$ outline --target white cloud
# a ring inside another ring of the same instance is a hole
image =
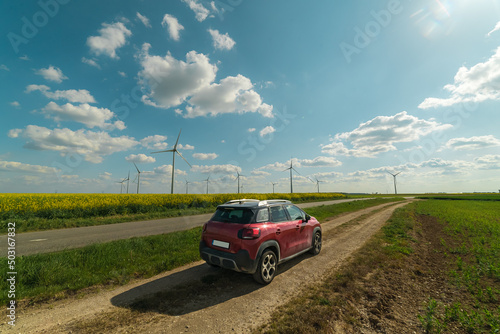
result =
[[[16,138],[20,136],[27,139],[27,141],[24,147],[29,149],[40,150],[48,150],[60,152],[63,155],[75,153],[84,156],[84,160],[94,163],[99,163],[103,161],[103,157],[117,152],[129,150],[139,144],[134,138],[126,136],[114,137],[110,136],[107,132],[95,132],[88,130],[81,129],[76,131],[73,131],[67,128],[51,130],[47,128],[34,125],[29,125],[24,129],[11,129],[8,134],[10,138]]]
[[[500,155],[484,155],[486,156],[479,157],[475,159],[474,159],[481,169],[500,169]]]
[[[247,131],[250,133],[257,131],[256,130],[256,128],[249,128]]]
[[[117,49],[125,45],[126,41],[126,38],[132,35],[131,31],[126,28],[122,22],[118,22],[110,24],[104,23],[101,25],[104,27],[99,30],[100,36],[90,36],[87,40],[87,44],[93,53],[97,55],[105,54],[112,58],[117,59],[119,58],[116,53]]]
[[[51,167],[38,165],[34,165],[17,162],[11,161],[6,161],[0,160],[0,171],[31,173],[38,173],[42,174],[57,173],[58,169]]]
[[[65,99],[71,102],[76,103],[94,103],[96,102],[94,98],[89,91],[84,89],[76,90],[72,89],[68,90],[56,90],[55,92],[51,92],[49,87],[45,85],[35,85],[33,84],[26,87],[25,93],[29,93],[33,91],[39,91],[48,98],[57,100],[61,99]]]
[[[127,76],[128,75],[124,72],[120,71],[118,71],[118,73],[121,77],[126,78]]]
[[[184,28],[178,21],[175,17],[169,14],[165,14],[161,24],[164,28],[166,25],[171,39],[172,38],[175,41],[179,41],[180,37],[180,31],[185,29]]]
[[[156,159],[154,157],[148,156],[144,154],[140,154],[134,155],[136,154],[131,154],[124,159],[131,162],[140,163],[152,163],[156,162]]]
[[[83,57],[82,57],[81,61],[84,63],[97,68],[100,69],[101,69],[100,65],[97,63],[95,59],[90,59]]]
[[[456,150],[473,150],[491,147],[500,146],[500,140],[496,138],[492,135],[488,135],[484,136],[478,136],[467,138],[454,138],[449,140],[444,146],[444,148]]]
[[[187,144],[183,145],[182,144],[178,144],[177,148],[183,150],[194,150],[195,147],[191,145]]]
[[[332,157],[329,157],[319,156],[313,159],[299,159],[297,167],[336,167],[342,165],[342,163],[336,159]]]
[[[477,103],[489,100],[500,100],[500,47],[496,49],[496,53],[485,62],[476,64],[469,69],[464,66],[460,68],[454,78],[454,84],[448,84],[443,88],[451,93],[450,97],[446,98],[438,98],[430,97],[425,99],[418,107],[422,109],[441,107],[447,107],[455,104],[472,102]]]
[[[500,22],[497,22],[497,23],[493,29],[489,32],[487,34],[488,38],[489,37],[495,32],[499,30],[500,30]]]
[[[189,6],[189,7],[195,14],[196,19],[200,22],[204,21],[210,14],[210,10],[209,10],[196,0],[181,0],[185,3]]]
[[[2,64],[0,66],[0,70],[9,71],[11,70],[6,66],[7,65]]]
[[[185,115],[180,109],[175,112],[181,114],[186,118],[192,118],[202,116],[215,116],[220,114],[231,113],[257,112],[266,117],[273,117],[272,106],[262,102],[261,97],[253,89],[253,85],[249,79],[241,75],[234,77],[230,76],[223,79],[218,83],[214,83],[218,66],[210,64],[209,57],[191,50],[186,56],[186,61],[178,60],[172,57],[170,53],[163,57],[149,55],[150,44],[145,43],[143,49],[141,64],[143,68],[139,73],[140,83],[150,89],[149,93],[142,97],[143,103],[165,109],[178,106],[183,103],[187,102]]]
[[[219,33],[219,31],[218,30],[208,29],[208,31],[212,37],[213,41],[213,45],[215,49],[222,50],[231,50],[234,46],[236,44],[234,40],[228,35],[228,33],[223,34]]]
[[[187,114],[185,114],[185,118],[192,118],[200,116],[216,116],[220,114],[254,112],[260,113],[263,117],[274,118],[272,106],[262,102],[260,95],[253,90],[253,85],[249,79],[239,74],[235,77],[230,76],[220,80],[219,84],[215,83],[205,86],[193,94],[193,95],[188,101],[189,104],[186,108]]]
[[[453,127],[449,124],[441,124],[432,120],[425,120],[406,114],[408,112],[404,111],[393,116],[378,116],[371,120],[362,124],[354,131],[337,134],[331,140],[330,144],[321,145],[322,152],[334,155],[347,155],[359,157],[374,157],[381,153],[396,150],[394,144],[404,142],[411,142],[417,140],[421,137],[437,131],[442,131]],[[342,141],[350,143],[353,147],[352,149],[347,148]]]
[[[78,122],[84,124],[90,128],[98,127],[102,129],[112,130],[116,129],[123,130],[126,128],[123,121],[116,121],[113,123],[106,122],[117,116],[108,109],[95,107],[85,103],[77,106],[67,103],[61,106],[53,102],[49,102],[42,110],[43,114],[57,122],[70,121]]]
[[[252,172],[251,170],[251,174],[254,176],[259,177],[266,177],[271,175],[271,173],[260,170],[254,170]]]
[[[149,55],[148,51],[151,45],[144,43],[141,64],[143,68],[139,73],[140,81],[143,85],[149,86],[150,94],[143,96],[143,101],[147,104],[166,109],[180,105],[191,95],[203,87],[210,84],[215,78],[217,70],[216,66],[210,64],[207,56],[191,50],[186,56],[186,62],[173,58],[170,53],[163,57]]]
[[[262,129],[259,133],[260,137],[264,137],[265,136],[273,133],[277,130],[274,127],[270,126],[266,126],[266,127]]]
[[[14,101],[9,103],[10,105],[15,107],[18,108],[20,107],[20,103],[18,101]]]
[[[168,145],[165,141],[167,140],[167,136],[157,135],[153,135],[155,136],[149,136],[141,140],[140,141],[141,145],[149,149],[154,150],[164,150],[166,149]]]
[[[51,65],[47,68],[43,68],[36,71],[34,72],[38,75],[40,75],[44,77],[44,79],[56,82],[61,84],[62,80],[68,79],[62,72],[59,68],[58,68]]]
[[[146,16],[144,16],[138,12],[137,11],[136,15],[139,20],[147,27],[150,28],[152,27],[149,20]]]
[[[195,153],[191,156],[193,156],[193,158],[200,160],[213,160],[217,158],[219,156],[215,153]]]
[[[340,166],[343,164],[335,158],[330,157],[319,156],[313,159],[301,159],[293,158],[292,160],[294,168],[321,167],[335,167]],[[258,170],[267,169],[265,170],[283,171],[289,168],[291,164],[291,160],[284,163],[278,162],[266,165],[257,169]]]
[[[161,165],[163,166],[155,167],[154,170],[154,174],[158,174],[162,175],[166,174],[167,175],[171,175],[172,171],[172,165]],[[184,171],[179,169],[175,169],[175,176],[185,176],[188,174]],[[170,180],[171,179],[167,180],[170,181]]]
[[[193,172],[197,172],[205,174],[223,174],[227,175],[231,174],[231,175],[237,172],[241,172],[241,168],[238,166],[230,164],[226,164],[222,165],[193,165],[192,169],[190,170]]]

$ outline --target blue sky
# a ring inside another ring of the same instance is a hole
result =
[[[3,120],[0,124],[0,192],[76,192],[115,193],[127,190],[119,183],[130,174],[129,192],[136,192],[136,164],[141,171],[141,193],[170,193],[172,153],[150,153],[172,149],[182,128],[178,149],[191,167],[178,156],[175,162],[175,193],[185,193],[187,181],[189,193],[205,193],[209,177],[209,193],[237,191],[236,174],[241,173],[242,192],[273,192],[290,192],[289,172],[284,170],[294,163],[294,192],[330,191],[394,193],[392,173],[396,173],[399,193],[498,191],[500,187],[500,21],[500,1],[453,1],[449,0],[317,2],[240,0],[105,1],[42,0],[35,2],[1,2],[0,99]]]

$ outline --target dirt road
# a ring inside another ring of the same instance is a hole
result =
[[[324,237],[322,252],[317,256],[304,255],[278,267],[278,274],[269,286],[261,286],[255,283],[251,276],[211,267],[200,261],[154,277],[147,280],[142,280],[108,291],[103,290],[98,293],[91,293],[81,298],[73,298],[19,311],[15,333],[218,333],[246,333],[266,322],[274,309],[299,293],[301,289],[322,279],[325,273],[335,269],[377,231],[387,220],[395,209],[406,205],[408,201],[396,204],[390,203],[343,215],[322,224]],[[0,332],[9,330],[3,323]]]

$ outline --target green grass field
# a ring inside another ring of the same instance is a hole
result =
[[[468,300],[439,301],[435,299],[430,300],[427,306],[428,313],[439,314],[429,318],[428,314],[420,316],[425,328],[432,328],[436,333],[453,323],[458,324],[468,333],[500,333],[500,201],[486,201],[480,198],[475,200],[452,201],[438,200],[427,201],[418,203],[415,210],[416,214],[430,215],[438,218],[439,223],[443,224],[444,230],[454,240],[453,244],[444,244],[453,267],[449,272],[450,284],[468,294]],[[441,313],[437,313],[436,309],[441,309]]]
[[[440,291],[447,291],[447,294],[437,293],[430,298],[422,294],[406,296],[412,300],[421,300],[420,312],[416,310],[409,320],[417,323],[420,330],[425,333],[500,333],[500,203],[498,195],[473,194],[462,196],[451,195],[448,200],[441,194],[438,199],[414,202],[396,211],[380,233],[365,244],[350,261],[327,277],[320,283],[310,287],[301,295],[275,311],[270,322],[255,331],[259,333],[285,333],[330,332],[334,323],[341,323],[354,333],[366,328],[368,318],[380,310],[366,308],[377,296],[377,291],[387,291],[388,295],[380,294],[379,302],[388,302],[387,297],[394,293],[404,295],[400,285],[390,286],[394,277],[401,274],[405,283],[412,285],[418,290],[419,284],[427,285],[429,277],[436,281]],[[430,245],[429,240],[424,238],[421,245],[418,239],[422,237],[421,220],[425,217],[432,219],[435,234],[439,231],[440,245]],[[433,258],[441,265],[426,267],[427,272],[421,272],[409,264],[422,258]],[[389,301],[385,315],[392,317],[395,309],[389,309]],[[389,330],[375,326],[374,331],[393,332],[394,328]],[[432,256],[424,255],[432,251]],[[381,286],[377,285],[382,280]]]

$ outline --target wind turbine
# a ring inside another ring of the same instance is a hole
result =
[[[240,192],[240,177],[242,176],[246,176],[241,174],[237,171],[236,170],[237,174],[238,188],[238,195]]]
[[[130,172],[129,170],[128,175],[126,179],[124,179],[124,181],[126,180],[127,182],[127,195],[129,192],[129,184],[130,176]]]
[[[171,195],[174,191],[174,183],[175,163],[175,157],[176,153],[191,167],[192,167],[189,163],[182,155],[177,149],[177,147],[179,139],[181,132],[182,128],[179,133],[175,144],[173,148],[174,149],[160,151],[152,152],[151,153],[151,154],[167,152],[173,152],[172,172]]]
[[[290,185],[291,193],[293,193],[293,181],[292,170],[296,172],[297,174],[301,175],[300,173],[293,168],[293,162],[291,158],[290,163],[290,167],[282,171],[285,171],[290,170]]]
[[[140,171],[134,161],[133,163],[138,173],[137,178],[137,194],[139,194],[140,182],[140,175],[141,171]]]
[[[207,182],[207,188],[205,189],[207,189],[206,193],[208,194],[209,190],[208,189],[210,174],[207,179],[202,181]]]
[[[190,182],[186,180],[185,179],[186,187],[186,194],[188,194],[188,184],[190,183],[192,182]]]
[[[315,181],[316,181],[318,193],[320,192],[319,183],[323,183],[326,181],[321,181],[319,180],[315,177],[314,176]]]
[[[393,176],[394,182],[394,187],[396,196],[397,195],[396,180],[396,176],[400,174],[402,172],[399,172],[395,174],[388,172],[389,174]]]
[[[273,187],[273,195],[275,192],[275,187],[274,189],[275,185],[279,184],[277,183],[271,182]]]
[[[121,185],[121,189],[120,194],[124,193],[123,192],[123,183],[127,180],[125,179],[121,180],[123,181],[116,181],[116,183],[120,183]]]

